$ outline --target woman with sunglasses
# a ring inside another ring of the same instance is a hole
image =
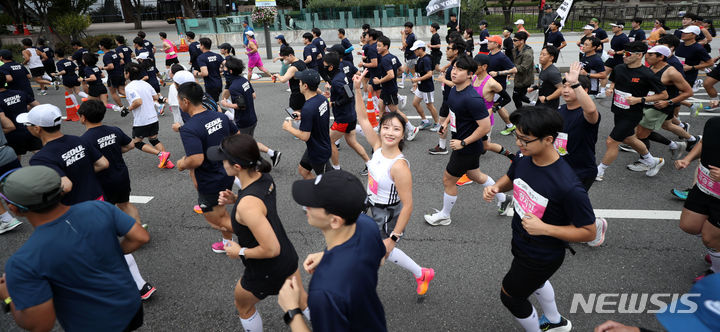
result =
[[[654,21],[654,26],[648,38],[647,37],[648,45],[651,47],[655,46],[658,40],[662,35],[666,34],[666,31],[670,29],[665,26],[665,20],[661,18],[659,18]]]
[[[208,148],[207,155],[209,159],[215,161],[222,161],[226,173],[240,181],[240,189],[236,195],[229,190],[222,191],[217,202],[221,205],[232,205],[231,219],[232,229],[238,239],[237,243],[230,241],[224,247],[227,256],[233,259],[240,258],[245,266],[244,274],[234,290],[235,305],[238,311],[243,329],[247,331],[262,331],[262,320],[255,305],[269,295],[277,295],[286,280],[295,277],[299,283],[301,277],[298,268],[298,257],[294,247],[288,238],[277,212],[276,203],[276,186],[272,177],[268,173],[271,169],[270,163],[261,158],[257,143],[250,135],[239,134],[224,138],[221,145]],[[305,310],[304,314],[308,317],[307,304],[307,295],[304,291],[301,296],[301,309]]]

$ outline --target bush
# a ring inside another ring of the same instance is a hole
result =
[[[59,16],[55,21],[53,25],[56,31],[61,35],[68,36],[72,39],[78,39],[85,36],[84,31],[90,26],[91,22],[90,16],[86,15],[82,15],[70,13]]]
[[[98,46],[99,42],[102,38],[110,38],[114,40],[115,36],[116,35],[103,34],[99,35],[91,35],[84,38],[79,39],[85,49],[89,50],[91,53],[95,53],[99,50]],[[66,54],[72,54],[73,50],[70,44],[71,40],[67,42],[58,42],[55,46],[56,49],[63,49]]]

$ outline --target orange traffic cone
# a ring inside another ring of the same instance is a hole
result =
[[[368,116],[370,122],[373,127],[377,127],[378,125],[378,120],[374,105],[372,98],[372,91],[368,91],[368,98],[366,107]]]
[[[25,23],[23,23],[23,35],[27,36],[31,34],[30,33]]]
[[[69,94],[66,90],[65,94],[66,110],[66,112],[67,116],[65,120],[66,121],[79,121],[79,118],[77,113],[78,107],[72,100]]]
[[[184,35],[181,35],[179,49],[178,47],[178,52],[188,52],[189,48],[185,40]]]

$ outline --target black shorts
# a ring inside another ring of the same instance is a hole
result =
[[[300,161],[299,165],[303,168],[309,171],[314,171],[316,175],[319,175],[331,170],[333,170],[328,157],[328,160],[324,162],[319,163],[315,163],[311,162],[307,151],[306,149]]]
[[[433,71],[437,65],[439,65],[440,62],[442,58],[442,54],[439,54],[435,55],[431,55],[431,60]]]
[[[103,94],[107,94],[108,90],[107,89],[104,85],[100,84],[89,84],[88,89],[88,95],[94,97],[99,97]]]
[[[443,102],[439,110],[439,117],[447,118],[449,114],[449,107],[445,100],[443,100]]]
[[[707,74],[707,76],[719,81],[720,81],[720,64],[714,67],[711,72]]]
[[[684,208],[697,213],[708,216],[708,221],[716,227],[720,228],[720,200],[704,193],[695,185],[689,192],[686,200],[684,204]]]
[[[222,91],[222,86],[220,87],[212,87],[205,85],[205,90],[206,92],[215,102],[219,102],[219,98]],[[159,84],[156,91],[157,93],[159,89]]]
[[[166,67],[169,67],[173,65],[174,64],[179,64],[179,62],[178,57],[177,57],[170,59],[166,59],[165,62]]]
[[[246,134],[252,136],[254,136],[254,131],[256,127],[257,123],[256,123],[251,126],[243,128],[241,128],[238,126],[237,126],[240,133],[242,134]]]
[[[57,71],[55,64],[51,61],[50,62],[44,63],[44,68],[45,72],[49,75],[52,73],[56,73]]]
[[[613,68],[618,65],[623,64],[623,60],[619,59],[617,59],[614,57],[610,57],[609,59],[605,61],[604,66],[605,64],[605,67]]]
[[[381,85],[377,85],[373,83],[370,83],[371,87],[372,87],[373,91],[380,91],[381,89]]]
[[[42,141],[38,138],[33,136],[27,131],[20,131],[16,130],[5,135],[8,142],[7,145],[11,147],[15,152],[18,156],[26,154],[27,152],[40,150],[42,147]]]
[[[160,93],[160,86],[158,82],[156,81],[152,83],[148,83],[152,86],[156,93]]]
[[[589,192],[589,190],[595,181],[596,177],[596,175],[595,175],[588,177],[584,178],[580,178],[580,181],[585,189],[586,189],[586,192]]]
[[[624,141],[628,137],[634,135],[636,126],[639,124],[643,116],[643,112],[622,111],[622,113],[618,112],[614,114],[614,126],[609,136],[614,140],[620,142]]]
[[[21,168],[22,166],[18,159],[13,159],[12,161],[4,165],[0,166],[0,176],[4,175],[5,173],[9,171],[17,168]]]
[[[32,77],[42,77],[45,73],[45,67],[37,67],[35,68],[30,68],[30,72]]]
[[[256,297],[261,300],[270,295],[277,295],[285,282],[287,278],[291,277],[294,272],[297,271],[297,259],[295,259],[294,264],[283,264],[288,266],[281,268],[269,269],[246,266],[240,282],[242,287],[246,290],[250,292]]]
[[[126,203],[130,201],[129,200],[131,190],[129,181],[121,184],[105,185],[102,186],[104,202],[105,201],[112,204]]]
[[[303,95],[299,93],[291,93],[290,97],[289,98],[289,107],[297,111],[301,110],[304,105],[305,101],[306,101],[304,95]]]
[[[219,193],[210,194],[208,193],[202,193],[198,192],[198,204],[204,214],[212,211],[214,207],[218,205],[218,201]],[[230,189],[232,188],[227,188]]]
[[[382,100],[384,105],[388,106],[389,105],[398,105],[398,96],[397,92],[392,93],[388,93],[382,92],[384,93],[381,93],[380,97]]]
[[[453,151],[446,167],[446,171],[452,176],[457,177],[462,177],[468,170],[479,169],[479,159],[482,154],[477,154],[473,153],[469,154],[462,154],[457,151]]]
[[[155,122],[150,124],[142,126],[134,127],[132,129],[132,138],[147,138],[152,137],[158,135],[159,129],[159,122]]]
[[[515,300],[527,303],[525,308],[520,309],[532,311],[532,307],[527,298],[546,283],[545,282],[561,267],[564,259],[564,255],[553,260],[543,261],[529,258],[518,252],[514,247],[512,250],[514,256],[510,268],[504,277],[502,283],[502,287],[509,296]]]
[[[121,86],[125,86],[125,82],[126,82],[125,78],[121,76],[114,77],[110,76],[108,80],[108,86],[117,88]]]
[[[80,86],[82,84],[77,80],[73,81],[69,81],[63,80],[63,85],[66,87],[71,88]]]

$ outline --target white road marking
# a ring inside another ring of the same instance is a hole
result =
[[[670,220],[680,220],[681,211],[669,210],[641,210],[619,209],[594,209],[595,216],[610,219],[637,219]],[[508,209],[505,215],[513,216],[514,212],[512,209]]]
[[[130,202],[136,204],[146,204],[151,201],[154,197],[152,196],[139,196],[131,195],[130,198]]]

